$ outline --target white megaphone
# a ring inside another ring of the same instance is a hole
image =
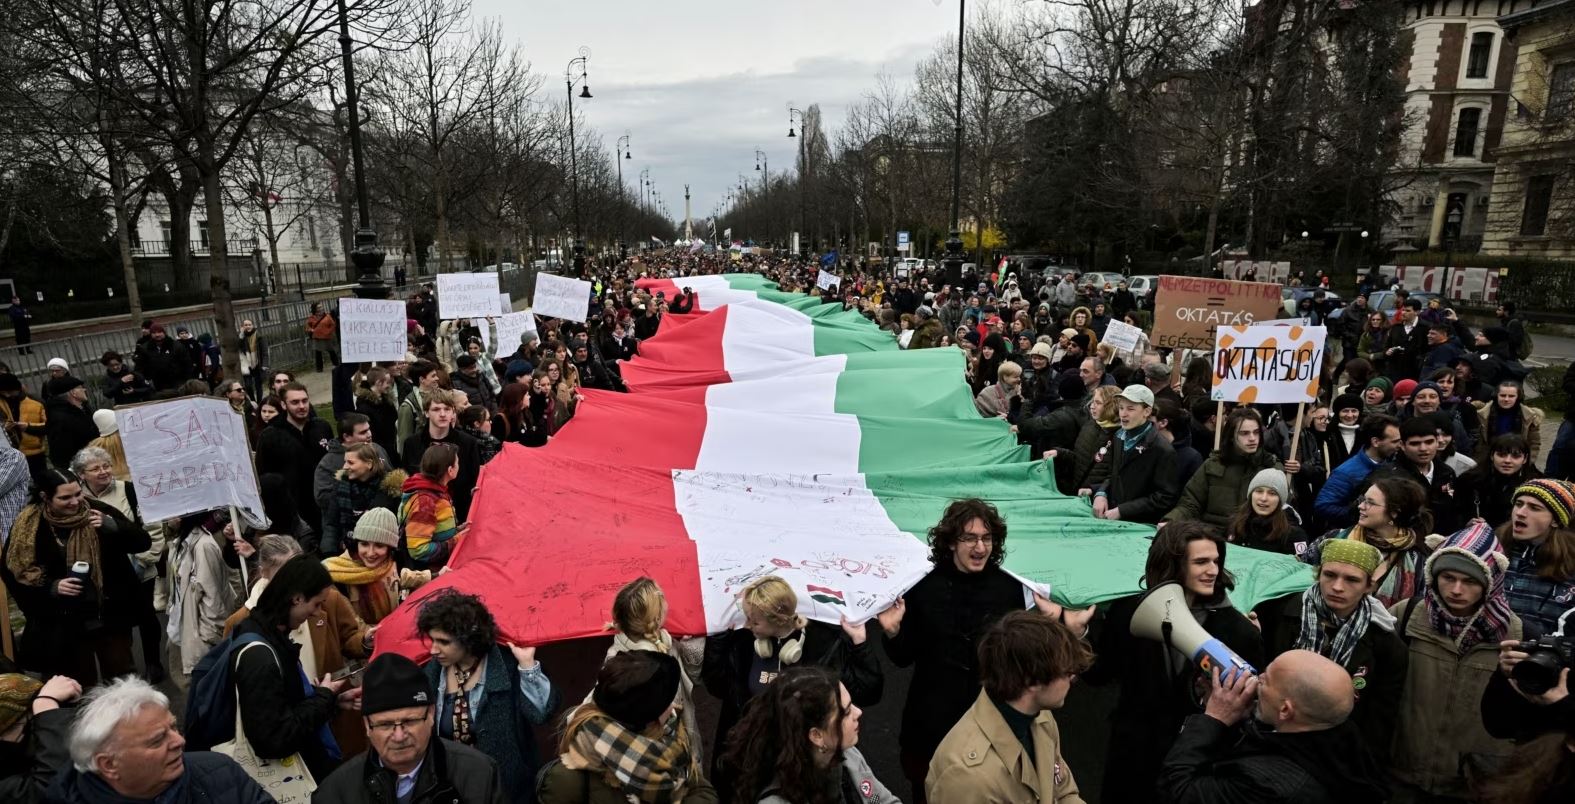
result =
[[[1218,639],[1212,636],[1199,625],[1188,607],[1182,586],[1175,582],[1167,582],[1156,587],[1147,593],[1132,616],[1130,631],[1132,635],[1165,643],[1193,659],[1206,675],[1212,676],[1215,669],[1219,669],[1222,683],[1228,683],[1238,671],[1256,675],[1256,670],[1246,661]]]

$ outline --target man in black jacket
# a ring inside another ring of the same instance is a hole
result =
[[[174,339],[169,338],[162,325],[152,324],[149,328],[148,340],[138,343],[135,353],[135,362],[156,390],[173,389],[190,377],[191,364],[184,345]]]
[[[1456,496],[1456,474],[1444,461],[1437,458],[1439,432],[1451,425],[1438,413],[1416,416],[1400,424],[1401,448],[1393,464],[1377,469],[1368,477],[1367,486],[1384,476],[1397,476],[1411,479],[1423,488],[1427,495],[1427,508],[1432,515],[1432,533],[1451,534],[1465,525]]]
[[[298,516],[312,527],[314,532],[321,533],[321,514],[313,493],[315,469],[334,441],[333,429],[326,421],[313,417],[309,394],[305,386],[294,381],[282,386],[281,397],[285,405],[284,414],[276,417],[260,432],[256,454],[256,467],[259,474],[277,473],[284,477]]]
[[[1121,426],[1107,447],[1096,456],[1087,483],[1093,494],[1093,513],[1098,518],[1155,524],[1176,504],[1180,494],[1175,452],[1170,441],[1160,436],[1150,420],[1155,400],[1153,392],[1143,385],[1130,385],[1116,399],[1118,417]]]
[[[421,668],[404,656],[387,652],[372,661],[365,671],[361,710],[370,747],[368,751],[351,758],[326,778],[313,796],[314,801],[337,804],[501,804],[506,800],[495,764],[485,753],[459,743],[436,737],[433,693]]]
[[[1546,465],[1547,477],[1567,479],[1575,468],[1575,362],[1565,370],[1561,385],[1567,396],[1564,416],[1556,435]]]
[[[1280,655],[1258,678],[1242,673],[1222,683],[1217,674],[1204,713],[1188,716],[1162,767],[1160,787],[1174,804],[1243,804],[1272,801],[1284,804],[1366,804],[1387,799],[1384,770],[1364,747],[1362,733],[1347,721],[1354,705],[1354,692],[1349,676],[1339,665],[1310,651],[1296,650]]]
[[[87,389],[81,380],[68,376],[59,380],[50,381],[51,389],[56,393],[45,402],[46,429],[49,460],[58,468],[67,468],[76,453],[98,437],[98,430],[92,419],[92,412],[87,402]]]
[[[1419,375],[1421,364],[1429,348],[1427,337],[1429,327],[1419,319],[1422,303],[1416,299],[1407,299],[1401,311],[1401,321],[1388,329],[1384,344],[1385,375],[1395,382],[1405,379],[1416,379]]]
[[[479,448],[475,439],[456,426],[457,413],[454,396],[451,392],[436,390],[426,396],[426,426],[411,435],[400,447],[406,471],[413,475],[420,471],[421,458],[433,443],[451,443],[457,448],[460,467],[458,476],[450,483],[449,488],[458,522],[466,523],[475,486],[478,479],[481,464]]]
[[[994,507],[978,498],[953,501],[929,534],[933,569],[889,609],[878,615],[888,656],[897,667],[916,666],[902,714],[899,738],[901,766],[912,786],[914,802],[924,804],[925,779],[939,743],[977,700],[980,688],[977,644],[986,629],[1004,614],[1025,609],[1030,595],[1020,582],[1001,568],[1007,524]],[[1031,600],[1042,613],[1063,619],[1076,634],[1085,634],[1094,609],[1063,612],[1060,606],[1034,593]]]

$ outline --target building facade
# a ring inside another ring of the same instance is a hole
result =
[[[1500,156],[1505,120],[1514,108],[1511,93],[1517,50],[1498,23],[1500,17],[1546,4],[1546,0],[1408,0],[1405,19],[1411,38],[1411,56],[1403,66],[1407,97],[1405,105],[1406,124],[1399,170],[1403,181],[1393,197],[1398,206],[1393,222],[1384,232],[1385,242],[1437,250],[1453,245],[1455,251],[1475,251],[1482,241],[1492,204],[1495,166]]]
[[[1575,0],[1554,0],[1501,17],[1499,23],[1518,52],[1511,89],[1514,107],[1504,125],[1493,182],[1493,197],[1482,250],[1490,253],[1539,258],[1575,258],[1575,131]]]

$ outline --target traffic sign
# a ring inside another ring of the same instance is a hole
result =
[[[910,233],[907,231],[899,231],[897,234],[897,244],[900,246],[907,245],[910,241]]]

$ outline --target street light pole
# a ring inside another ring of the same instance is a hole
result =
[[[963,125],[963,72],[964,62],[966,6],[965,0],[959,0],[958,49],[957,57],[953,168],[952,174],[951,227],[945,245],[946,282],[956,287],[962,283],[963,245],[960,234],[960,192]],[[982,231],[978,234],[982,239]]]
[[[386,255],[378,246],[378,235],[371,227],[368,196],[363,165],[363,148],[360,134],[358,106],[359,93],[355,83],[346,5],[344,0],[338,0],[339,24],[339,39],[346,86],[346,102],[358,211],[358,228],[354,236],[354,249],[349,256],[358,273],[356,286],[353,291],[358,298],[375,299],[386,299],[390,292],[380,273]]]
[[[807,259],[808,252],[806,191],[807,179],[807,161],[805,155],[805,142],[807,138],[807,130],[803,136],[799,136],[799,173],[800,207],[800,244],[799,255],[801,259]],[[792,138],[796,136],[793,124],[796,115],[800,128],[804,123],[803,111],[790,106],[790,129],[788,137]]]
[[[632,158],[629,151],[630,135],[626,130],[626,134],[618,139],[615,149],[615,161],[618,166],[618,176],[619,192],[618,196],[619,242],[620,259],[627,259],[627,247],[626,216],[624,207],[625,199],[625,188],[622,178],[622,161]]]
[[[590,55],[590,48],[581,46],[578,57],[571,59],[566,68],[565,77],[568,102],[568,119],[574,225],[574,267],[577,275],[584,276],[584,256],[585,246],[582,233],[578,186],[577,157],[575,138],[573,102],[575,96],[573,90],[576,83],[582,84],[582,91],[580,97],[587,99],[592,97],[588,87],[587,61]],[[579,74],[575,76],[575,66],[579,66]]]
[[[1448,301],[1451,288],[1452,257],[1453,250],[1456,245],[1463,214],[1458,206],[1452,206],[1446,215],[1445,239],[1446,253],[1443,292],[1443,297]]]
[[[766,210],[769,217],[769,205],[767,195],[769,187],[769,164],[767,155],[757,147],[755,153],[757,161],[756,170],[761,172],[761,199],[762,207]],[[770,239],[770,223],[766,227],[767,242],[769,247]]]

